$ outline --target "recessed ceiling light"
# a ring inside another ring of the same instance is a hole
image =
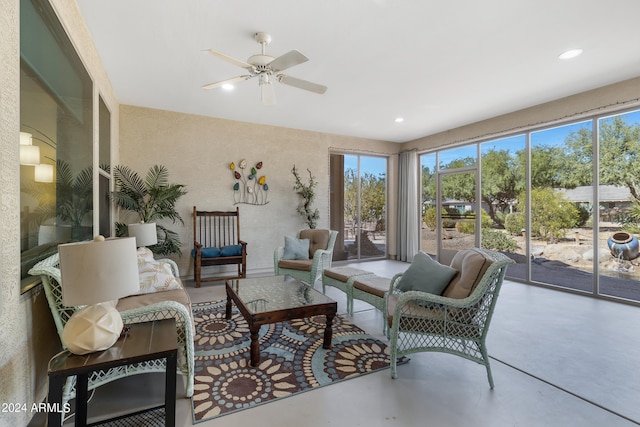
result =
[[[234,85],[227,83],[228,84],[223,84],[222,87],[224,90],[230,91],[234,89]]]
[[[398,117],[394,119],[395,124],[396,123],[399,123],[404,122],[404,118],[402,117]]]
[[[559,59],[569,59],[574,58],[578,56],[583,53],[583,49],[572,49],[567,51],[566,51],[559,55]]]

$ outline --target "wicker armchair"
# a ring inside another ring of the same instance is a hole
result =
[[[403,292],[396,289],[402,274],[398,274],[392,279],[387,300],[387,318],[390,334],[391,360],[391,377],[397,378],[396,366],[398,358],[405,355],[418,352],[437,351],[456,355],[476,362],[486,367],[490,388],[494,387],[486,345],[486,337],[493,312],[508,264],[515,262],[500,253],[478,248],[458,252],[450,265],[460,271],[440,296],[415,290]]]
[[[186,388],[186,396],[190,398],[193,394],[194,382],[194,349],[193,324],[190,312],[184,304],[170,299],[148,305],[137,307],[131,300],[139,296],[131,296],[119,300],[118,306],[122,303],[136,308],[120,311],[124,324],[132,324],[168,318],[175,318],[177,330],[179,354],[178,359],[178,373],[185,376]],[[30,270],[28,274],[41,277],[45,293],[59,336],[61,336],[65,325],[74,312],[83,307],[68,307],[63,305],[62,300],[61,275],[59,267],[59,256],[57,253],[38,263]],[[137,374],[152,372],[166,372],[164,361],[151,361],[95,372],[89,376],[88,389],[91,390],[115,380]],[[76,376],[68,378],[63,390],[63,404],[74,398],[76,392],[75,388]],[[171,259],[158,260],[169,264],[175,276],[178,277],[178,267]],[[184,290],[163,291],[156,294],[178,295]]]
[[[306,229],[298,232],[297,237],[303,239],[307,238],[310,239],[309,255],[309,260],[287,260],[283,259],[284,253],[284,246],[276,248],[274,252],[274,267],[275,275],[289,275],[312,286],[325,269],[330,268],[332,260],[334,247],[338,232],[333,230]]]

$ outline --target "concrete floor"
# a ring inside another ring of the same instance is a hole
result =
[[[458,357],[437,353],[413,354],[410,362],[398,367],[399,379],[391,380],[388,370],[371,374],[198,424],[202,427],[269,426],[421,426],[592,426],[640,426],[640,331],[640,308],[507,281],[502,289],[488,337],[495,389],[489,388],[484,367]],[[147,374],[118,381],[98,389],[90,405],[90,413],[112,413],[163,401],[163,375]],[[366,303],[356,301],[353,322],[382,340],[382,315]],[[186,285],[194,302],[224,299],[224,285],[208,284],[197,290],[189,280]],[[177,426],[192,426],[191,401],[185,398],[182,377],[178,376]],[[375,261],[358,266],[387,277],[406,269],[408,264],[391,261]],[[339,313],[346,313],[346,295],[334,288],[328,288],[327,294],[339,302]],[[33,426],[43,425],[34,420]]]

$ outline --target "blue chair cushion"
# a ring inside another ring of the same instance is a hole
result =
[[[413,290],[425,292],[432,294],[441,295],[444,290],[458,272],[459,271],[449,266],[443,265],[434,260],[427,254],[423,252],[418,252],[414,257],[412,263],[401,278],[397,286],[398,289],[404,292]]]
[[[202,258],[214,258],[232,256],[240,256],[242,253],[242,245],[228,245],[221,248],[214,247],[206,248],[201,249]],[[192,252],[192,257],[195,258],[196,256],[196,252],[195,248]]]
[[[309,260],[309,255],[310,239],[305,238],[301,239],[285,236],[284,241],[284,250],[282,259],[287,260]]]
[[[201,252],[203,258],[213,258],[220,257],[221,255],[221,249],[216,247],[211,247],[209,248],[202,248]]]
[[[221,254],[221,256],[225,257],[230,256],[238,256],[242,255],[242,245],[231,245],[227,246],[223,246],[220,250]]]
[[[214,258],[219,257],[221,256],[221,252],[220,248],[212,247],[210,248],[202,248],[201,251],[202,258]],[[192,251],[192,257],[195,258],[196,256],[196,251],[194,248]]]

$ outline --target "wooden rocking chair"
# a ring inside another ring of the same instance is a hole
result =
[[[234,211],[199,211],[193,206],[194,246],[192,253],[194,260],[194,279],[198,288],[201,286],[201,282],[217,281],[221,280],[246,278],[246,242],[240,240],[240,226],[239,207]],[[226,275],[211,277],[203,279],[201,275],[202,267],[232,265],[237,265],[237,275],[233,276]]]

